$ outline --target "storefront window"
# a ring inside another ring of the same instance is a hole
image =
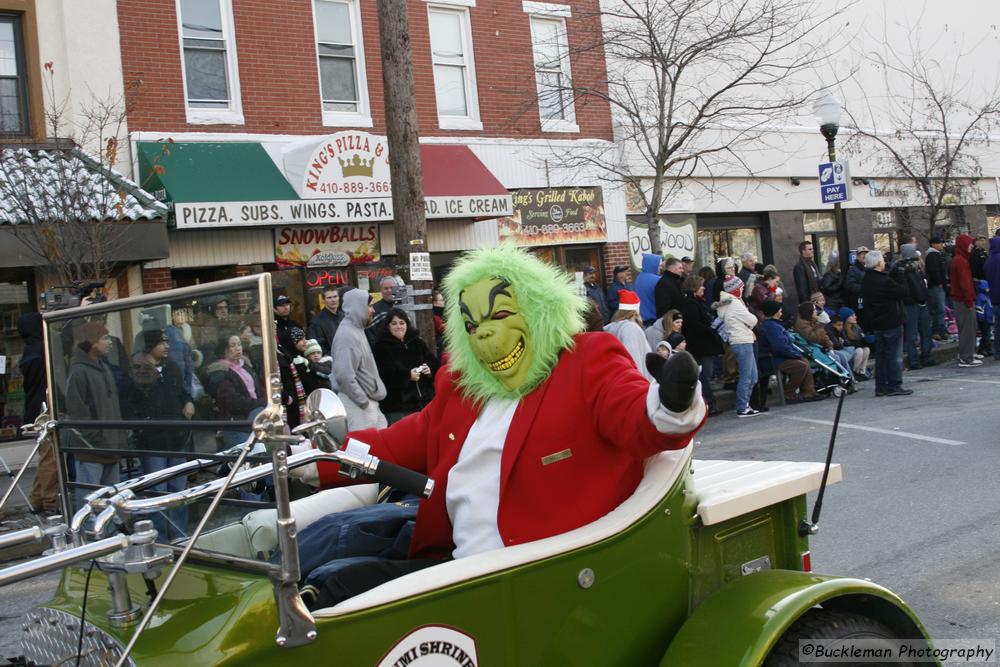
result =
[[[820,212],[807,212],[803,213],[803,227],[806,234],[815,233],[822,233],[826,232],[835,233],[836,229],[834,213],[831,211],[824,211]]]
[[[991,237],[995,235],[997,230],[1000,229],[1000,206],[994,206],[992,205],[987,207],[987,226],[988,236]]]
[[[3,338],[0,342],[0,354],[4,360],[5,366],[4,372],[0,376],[0,400],[2,400],[2,420],[0,420],[0,440],[9,440],[18,438],[18,427],[23,423],[25,395],[22,376],[18,365],[24,350],[24,344],[17,330],[17,320],[22,315],[35,310],[32,301],[29,281],[0,282],[0,316],[3,327]]]
[[[717,261],[724,257],[730,257],[739,258],[744,252],[752,252],[760,261],[762,257],[762,248],[760,230],[753,228],[736,228],[732,229],[699,229],[697,235],[698,239],[697,260],[700,265],[714,267]]]
[[[895,231],[890,232],[873,233],[873,239],[874,249],[878,250],[884,254],[895,254],[897,250],[896,235]]]
[[[822,211],[818,212],[803,212],[803,226],[805,234],[805,240],[811,241],[814,247],[814,260],[821,271],[825,271],[832,253],[837,252],[836,226],[834,211]]]

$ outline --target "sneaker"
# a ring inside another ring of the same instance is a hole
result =
[[[978,360],[982,360],[985,358],[984,355],[977,353],[976,352],[973,356],[974,359]]]
[[[914,394],[913,390],[907,389],[901,387],[896,389],[888,391],[883,394],[885,396],[905,396]]]
[[[752,408],[748,407],[741,411],[737,411],[736,415],[738,419],[739,418],[753,417],[761,414],[761,412]]]
[[[981,366],[983,363],[983,361],[979,359],[974,359],[968,362],[959,360],[958,365],[959,368],[967,368]]]

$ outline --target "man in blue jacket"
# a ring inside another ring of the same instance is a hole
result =
[[[779,369],[785,377],[784,393],[786,403],[793,403],[822,400],[824,398],[817,394],[808,362],[801,353],[791,342],[782,324],[782,303],[770,300],[764,302],[761,309],[764,317],[760,327],[761,335],[758,341],[762,359],[770,355],[774,369]],[[798,389],[799,397],[795,396]]]
[[[619,308],[620,303],[619,292],[623,290],[636,292],[635,284],[628,280],[629,270],[629,266],[616,266],[613,270],[613,280],[607,289],[607,304],[610,314],[613,315]]]
[[[657,254],[649,253],[643,253],[641,263],[641,270],[635,281],[635,292],[640,296],[640,314],[644,326],[648,327],[657,319],[656,310],[655,289],[660,277],[660,272],[663,258]]]

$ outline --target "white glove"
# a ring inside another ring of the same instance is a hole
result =
[[[289,469],[289,475],[315,488],[320,487],[320,481],[317,463],[313,462],[299,467]],[[293,455],[312,450],[314,448],[311,442],[307,440],[302,444],[290,446],[290,454]]]

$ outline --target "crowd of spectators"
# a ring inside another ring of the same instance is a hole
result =
[[[595,301],[591,319],[609,322],[604,328],[621,338],[641,369],[643,353],[656,352],[667,357],[674,350],[687,349],[701,365],[701,388],[711,415],[719,412],[715,394],[719,387],[736,390],[736,416],[749,417],[766,410],[771,377],[778,373],[785,403],[821,400],[831,387],[839,385],[852,394],[859,384],[873,378],[877,397],[910,395],[913,391],[903,386],[903,371],[937,365],[932,352],[941,342],[958,340],[958,368],[978,367],[987,354],[1000,361],[1000,346],[992,344],[1000,333],[1000,231],[993,239],[958,234],[952,244],[935,235],[923,256],[914,238],[901,245],[894,260],[864,246],[855,249],[846,275],[835,250],[827,257],[823,269],[815,262],[812,242],[800,242],[789,290],[774,265],[761,265],[753,253],[723,259],[695,271],[692,259],[643,254],[639,273],[632,284],[627,267],[617,267],[606,292],[601,291],[594,270],[586,272],[587,296]],[[645,345],[637,345],[634,327],[645,328]],[[625,302],[631,310],[621,315]]]

